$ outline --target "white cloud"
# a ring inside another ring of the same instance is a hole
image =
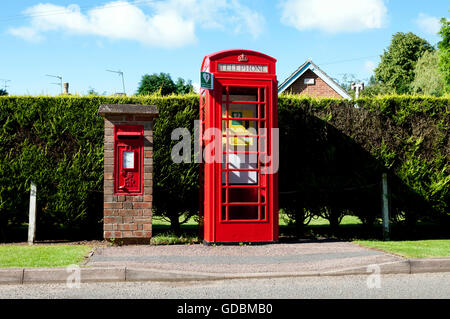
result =
[[[233,17],[232,22],[235,26],[235,32],[240,33],[247,31],[255,38],[256,38],[263,32],[263,28],[265,23],[263,16],[258,13],[251,10],[247,7],[241,5],[235,0],[232,1],[232,6],[235,12],[235,16]]]
[[[376,67],[375,63],[373,61],[367,60],[369,61],[365,61],[364,65],[364,69],[368,72],[370,73],[373,72]]]
[[[126,1],[118,0],[89,10],[84,14],[78,5],[60,6],[49,3],[34,5],[23,12],[30,17],[30,26],[26,26],[9,29],[9,33],[29,41],[43,40],[42,34],[51,31],[57,31],[82,35],[94,35],[112,39],[122,39],[138,41],[147,45],[158,47],[180,47],[197,42],[195,29],[197,25],[203,28],[212,28],[225,30],[232,28],[242,33],[250,33],[254,38],[260,34],[265,21],[261,15],[242,5],[236,0],[217,0],[213,2],[206,0],[185,0],[153,1],[148,3],[148,7],[152,11],[151,15],[147,14],[140,8]]]
[[[430,16],[426,14],[420,13],[418,17],[415,21],[418,26],[425,32],[427,33],[436,35],[439,31],[441,27],[440,20],[439,18]]]
[[[10,29],[9,31],[12,35],[25,39],[26,41],[33,42],[39,42],[44,38],[38,34],[35,29],[34,29],[30,27],[18,27],[20,28]]]
[[[192,21],[184,20],[173,12],[160,12],[150,17],[144,14],[142,10],[124,1],[115,1],[90,10],[85,14],[81,13],[79,5],[71,5],[64,7],[51,4],[39,4],[29,8],[23,12],[31,17],[31,27],[10,28],[10,33],[28,40],[26,33],[19,30],[28,28],[33,29],[36,35],[51,31],[63,31],[74,34],[91,35],[96,35],[112,39],[125,39],[138,41],[150,45],[161,47],[173,47],[182,46],[195,41],[194,25]]]
[[[318,29],[328,33],[349,32],[359,32],[368,29],[375,29],[383,27],[386,21],[387,15],[387,9],[383,0],[342,0],[338,1],[332,0],[286,0],[281,4],[282,14],[281,22],[285,24],[296,28],[301,31],[306,30]]]
[[[152,6],[159,11],[165,12],[169,12],[177,11],[183,17],[187,19],[191,19],[203,28],[208,29],[213,29],[226,30],[231,29],[238,33],[248,33],[255,38],[261,34],[265,25],[265,19],[261,14],[243,5],[237,0],[171,0],[167,1],[155,2]]]

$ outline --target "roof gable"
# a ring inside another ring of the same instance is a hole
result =
[[[316,74],[319,77],[329,86],[340,95],[344,98],[351,100],[351,96],[335,81],[332,79],[316,65],[310,60],[308,60],[303,64],[281,84],[278,88],[278,94],[280,94],[287,89],[299,78],[308,70],[310,70]]]

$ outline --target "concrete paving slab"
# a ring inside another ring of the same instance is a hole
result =
[[[403,260],[403,258],[363,247],[347,242],[334,242],[330,241],[318,242],[309,242],[282,244],[231,246],[180,245],[164,246],[135,246],[107,247],[97,250],[86,264],[92,267],[107,267],[120,266],[143,269],[147,268],[168,271],[184,271],[200,273],[213,273],[217,274],[224,273],[234,274],[249,273],[314,273],[359,267],[366,267],[367,265],[385,263]]]
[[[295,255],[273,256],[174,256],[163,255],[165,256],[91,256],[90,263],[104,262],[117,263],[129,262],[138,263],[162,263],[171,264],[176,263],[199,264],[207,264],[211,265],[220,264],[236,265],[255,264],[271,264],[275,263],[279,264],[290,263],[315,262],[332,259],[337,259],[382,255],[382,253],[375,251],[369,251],[365,252],[352,252],[332,253],[322,254],[324,253]]]
[[[9,268],[11,269],[0,269],[0,284],[21,284],[23,281],[23,275],[24,271],[22,268],[18,269],[13,269]]]

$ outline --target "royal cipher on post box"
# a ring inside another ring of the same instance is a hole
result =
[[[240,49],[217,52],[204,57],[200,72],[202,87],[200,91],[199,153],[203,155],[200,167],[200,219],[203,224],[203,238],[206,243],[273,242],[278,240],[278,168],[277,83],[274,58],[258,52]],[[213,160],[206,158],[211,155]]]
[[[144,125],[115,125],[114,140],[114,195],[142,195],[143,191],[142,183],[143,179],[143,153],[144,141],[143,137],[144,133]]]

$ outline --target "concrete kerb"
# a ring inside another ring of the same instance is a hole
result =
[[[178,271],[168,271],[157,269],[124,267],[98,268],[80,267],[80,283],[87,283],[91,282],[160,281],[204,281],[238,279],[246,279],[296,277],[327,276],[362,275],[367,275],[371,273],[367,265],[359,267],[328,271],[312,272],[282,272],[260,273],[241,273],[237,274],[225,273],[220,274],[214,273],[201,273]],[[10,269],[0,269],[0,284],[56,283],[65,283],[71,274],[67,268],[12,268]],[[435,258],[431,259],[410,259],[402,261],[376,264],[379,268],[379,274],[409,274],[443,272],[450,272],[450,258]]]
[[[288,272],[252,273],[241,273],[237,274],[227,273],[201,273],[178,271],[171,271],[169,272],[158,269],[140,268],[127,268],[126,273],[126,281],[203,281],[218,280],[241,279],[273,278],[284,277],[315,276],[319,276],[319,272]]]
[[[68,279],[74,272],[67,268],[25,268],[23,272],[23,278],[22,283],[62,283],[67,282]],[[86,268],[80,267],[80,282],[114,282],[125,281],[125,267],[105,268]]]
[[[429,259],[410,259],[409,261],[411,269],[412,274],[418,273],[437,272],[450,272],[450,258],[431,258]]]
[[[9,269],[0,269],[0,284],[21,284],[23,283],[23,279],[24,269],[16,269],[13,268]]]
[[[69,276],[73,274],[73,272],[67,268],[12,268],[10,269],[0,269],[0,284],[18,284],[41,283],[62,283],[67,282]],[[125,281],[126,275],[125,277],[126,267],[102,268],[86,268],[80,267],[80,278],[81,282],[116,282]]]
[[[399,261],[376,264],[342,269],[322,272],[319,274],[322,276],[357,275],[370,274],[372,267],[368,267],[375,265],[379,267],[379,274],[411,274],[411,268],[409,260],[405,260],[403,261]]]

